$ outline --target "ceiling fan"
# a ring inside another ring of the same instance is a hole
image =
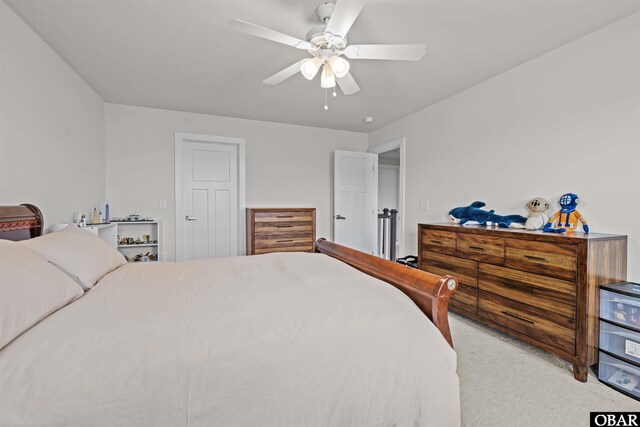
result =
[[[322,23],[313,27],[306,35],[306,41],[268,28],[237,19],[231,21],[230,26],[242,32],[308,51],[313,56],[297,62],[264,80],[264,84],[275,85],[300,72],[307,80],[312,80],[321,69],[321,87],[327,89],[334,88],[333,95],[336,96],[335,88],[336,83],[345,95],[353,94],[361,90],[350,72],[350,63],[341,56],[351,59],[397,60],[420,60],[425,53],[425,44],[402,44],[392,45],[382,44],[348,45],[346,35],[365,5],[365,1],[337,0],[335,4],[327,2],[319,5],[316,12]],[[325,110],[329,108],[325,102]]]

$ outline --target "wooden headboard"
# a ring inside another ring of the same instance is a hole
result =
[[[39,208],[34,205],[28,204],[11,206],[0,206],[0,239],[17,241],[28,239],[42,235],[43,231],[43,216]]]

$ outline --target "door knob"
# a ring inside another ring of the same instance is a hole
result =
[[[346,217],[344,217],[338,214],[335,218],[338,220],[346,220]]]
[[[185,215],[185,220],[189,221],[193,221],[197,220],[197,218],[187,215],[186,217]]]

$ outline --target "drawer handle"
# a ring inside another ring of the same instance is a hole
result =
[[[536,324],[532,321],[521,317],[506,311],[502,311],[501,313],[505,315],[521,321],[531,325],[532,325]]]
[[[276,218],[293,218],[293,216],[291,215],[278,215],[280,216],[276,216]]]
[[[521,287],[508,282],[503,282],[505,283],[502,283],[505,287],[519,291],[526,292],[533,294],[537,291],[533,288],[529,287],[523,288]]]
[[[538,261],[547,262],[548,262],[546,258],[542,257],[535,256],[529,255],[524,255],[525,258]]]
[[[284,240],[277,240],[277,244],[278,243],[293,242],[295,240],[291,239],[288,239]]]
[[[484,251],[485,249],[485,248],[478,246],[469,246],[469,250],[470,249],[481,251]]]
[[[431,239],[431,242],[437,244],[441,244],[443,243],[439,240],[437,240]]]
[[[276,225],[276,228],[289,228],[294,226],[292,225],[285,225],[279,224],[281,225]]]

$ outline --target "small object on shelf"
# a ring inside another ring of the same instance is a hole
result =
[[[92,212],[92,221],[91,219],[92,224],[96,224],[100,223],[97,209],[95,206]]]
[[[548,221],[548,216],[544,213],[549,209],[550,205],[549,202],[545,199],[541,197],[536,197],[530,201],[527,205],[531,212],[529,214],[527,220],[525,224],[525,228],[529,230],[535,230],[542,229]]]
[[[110,216],[110,207],[108,201],[105,204],[105,222],[108,223],[109,223],[111,219]]]
[[[157,261],[158,259],[157,254],[154,254],[150,252],[146,252],[148,253],[140,253],[132,257],[126,256],[125,257],[128,262],[144,262]]]
[[[78,224],[79,224],[81,219],[84,215],[79,211],[75,211],[74,213],[73,220],[73,224],[76,224],[74,225],[79,226]]]
[[[560,233],[577,229],[578,222],[582,223],[584,233],[589,233],[589,229],[587,222],[581,214],[576,208],[580,201],[577,195],[573,193],[566,193],[560,197],[559,203],[562,209],[555,213],[544,226],[543,231],[548,232]],[[557,224],[555,227],[553,224],[557,219]]]
[[[463,226],[466,225],[496,225],[503,228],[524,228],[527,218],[517,214],[504,216],[496,214],[494,210],[487,211],[482,209],[486,204],[481,201],[476,201],[467,206],[453,208],[449,212],[449,217],[454,223],[458,223]]]
[[[131,214],[127,217],[127,221],[139,221],[140,219],[140,215],[136,213],[132,214]]]

